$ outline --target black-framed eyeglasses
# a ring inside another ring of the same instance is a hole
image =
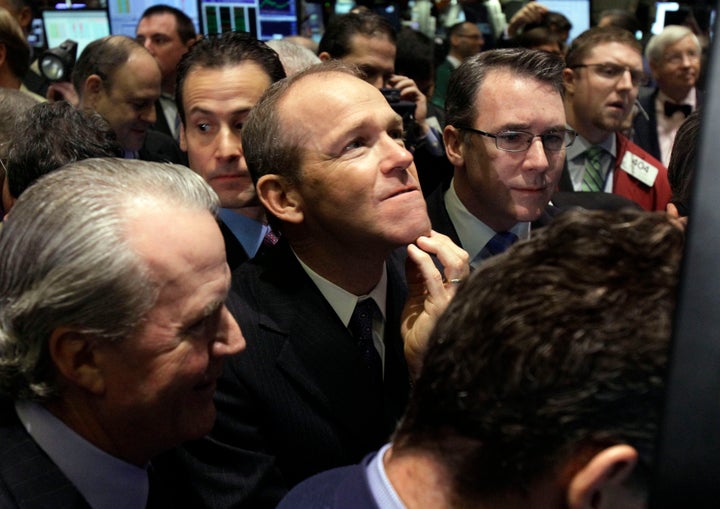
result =
[[[470,127],[456,126],[457,129],[466,130],[487,137],[494,139],[496,147],[500,150],[510,152],[520,152],[527,151],[536,137],[540,138],[544,149],[548,151],[560,151],[569,146],[575,141],[577,134],[573,129],[555,129],[539,134],[535,134],[524,131],[506,130],[494,134]]]
[[[625,72],[629,72],[633,86],[645,86],[648,82],[648,76],[642,71],[630,67],[612,63],[599,63],[595,64],[579,64],[571,66],[571,69],[580,68],[592,68],[596,74],[601,77],[610,80],[619,80]]]

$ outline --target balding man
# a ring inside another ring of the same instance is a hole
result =
[[[86,46],[74,67],[72,80],[80,100],[79,107],[96,111],[107,120],[115,132],[127,158],[187,164],[187,159],[178,146],[169,136],[148,129],[156,122],[155,103],[161,94],[161,73],[157,63],[150,53],[133,39],[123,36],[108,36],[92,42]]]

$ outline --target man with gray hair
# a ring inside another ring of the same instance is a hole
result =
[[[662,32],[652,37],[646,46],[645,54],[654,78],[657,84],[656,88],[642,88],[639,94],[638,101],[647,114],[647,118],[641,114],[635,116],[633,125],[634,131],[634,141],[653,156],[660,160],[665,166],[669,165],[673,143],[679,127],[692,111],[697,110],[702,104],[703,94],[695,87],[701,71],[701,48],[698,38],[687,26],[671,25],[664,28]]]
[[[180,166],[114,159],[91,159],[69,165],[41,179],[21,196],[0,233],[0,431],[0,506],[4,508],[55,507],[101,509],[171,507],[172,490],[150,491],[149,461],[160,453],[208,432],[215,418],[213,395],[224,357],[242,350],[245,341],[224,304],[231,283],[222,238],[216,223],[217,197],[199,176]]]

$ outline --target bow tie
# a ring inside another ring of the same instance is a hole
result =
[[[677,104],[666,101],[664,103],[664,112],[667,117],[671,117],[675,112],[680,111],[683,113],[684,117],[688,117],[691,113],[692,109],[691,105],[687,104]]]

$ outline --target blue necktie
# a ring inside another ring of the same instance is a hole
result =
[[[373,318],[376,312],[380,312],[375,302],[371,297],[362,301],[358,301],[349,323],[348,327],[354,339],[364,361],[367,366],[372,385],[379,388],[382,384],[382,362],[373,341]]]
[[[496,233],[486,244],[484,248],[480,251],[472,261],[471,265],[474,269],[480,262],[505,251],[518,240],[518,236],[514,233],[505,231]]]

